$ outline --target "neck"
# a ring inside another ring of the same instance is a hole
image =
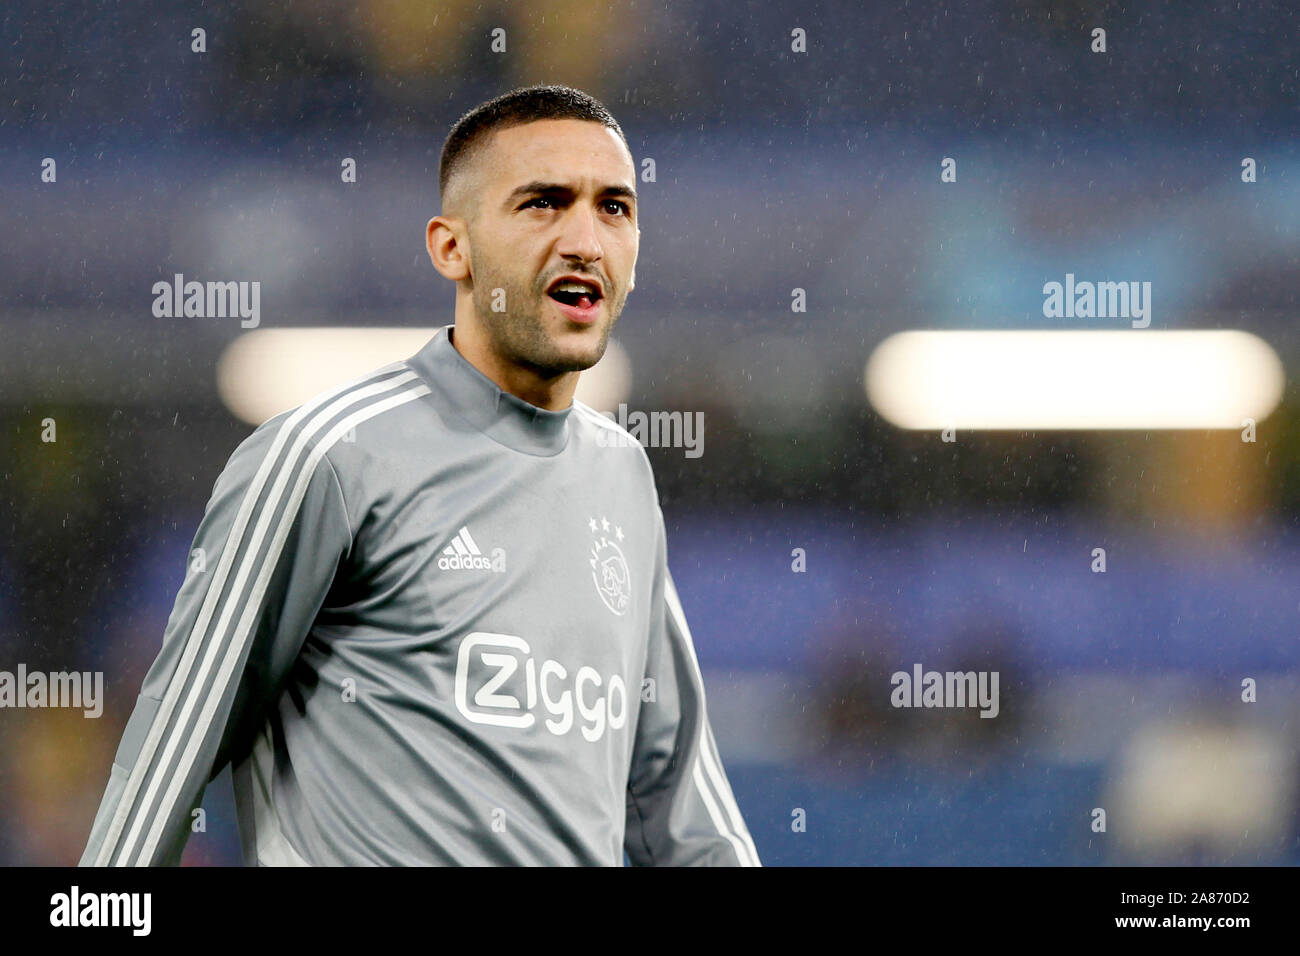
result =
[[[453,346],[461,356],[504,391],[539,408],[550,411],[561,411],[571,406],[580,373],[576,371],[547,377],[533,369],[506,361],[492,349],[487,337],[477,323],[457,321],[450,339]]]

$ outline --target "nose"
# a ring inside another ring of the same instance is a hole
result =
[[[598,238],[595,212],[575,204],[564,218],[557,246],[558,253],[567,259],[579,259],[587,263],[598,261],[604,253]]]

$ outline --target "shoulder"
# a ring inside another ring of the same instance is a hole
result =
[[[573,404],[574,416],[579,426],[596,445],[603,448],[628,449],[627,459],[631,461],[653,481],[653,470],[648,456],[640,441],[612,418],[574,399]]]
[[[429,391],[418,376],[405,362],[394,362],[319,393],[306,401],[271,417],[256,427],[235,450],[230,461],[255,466],[263,462],[276,467],[302,462],[318,464],[323,458],[336,468],[339,457],[349,458],[348,450],[362,447],[379,427],[392,427],[394,423],[383,419],[401,416],[401,410]]]
[[[630,490],[638,486],[653,511],[655,523],[662,534],[663,518],[654,471],[644,445],[640,440],[611,417],[574,399],[573,403],[575,424],[586,441],[595,446],[601,454],[609,456],[607,460],[621,462],[628,483],[624,486]]]
[[[580,401],[575,398],[572,402],[573,411],[576,418],[588,427],[602,429],[631,438],[630,434],[613,419]]]

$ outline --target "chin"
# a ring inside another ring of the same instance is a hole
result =
[[[602,358],[607,346],[609,335],[608,329],[590,327],[564,332],[552,339],[553,350],[559,362],[571,365],[573,370],[581,370],[592,367]]]
[[[583,350],[570,352],[562,352],[555,363],[557,370],[564,372],[585,371],[597,364],[602,356],[603,351],[591,350]]]

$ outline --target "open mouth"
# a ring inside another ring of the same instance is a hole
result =
[[[602,299],[602,291],[598,282],[573,277],[564,277],[553,282],[546,294],[561,304],[573,308],[584,310],[591,308]]]

